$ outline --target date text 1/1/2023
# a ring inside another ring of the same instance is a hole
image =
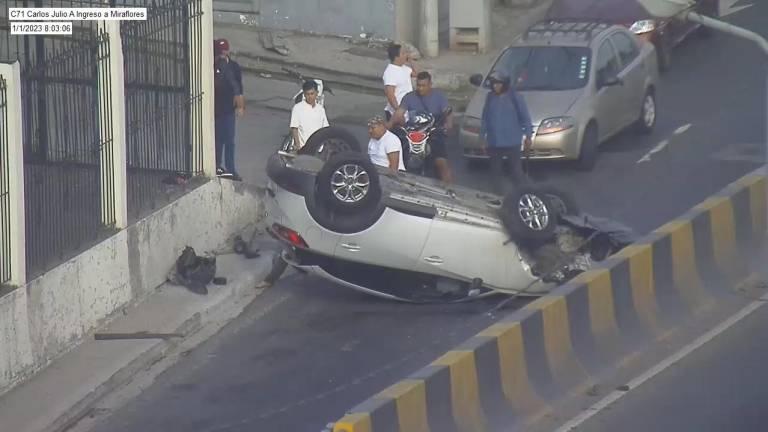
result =
[[[72,22],[33,22],[24,23],[12,22],[10,25],[12,35],[35,34],[72,34]]]

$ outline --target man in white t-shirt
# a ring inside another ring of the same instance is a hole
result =
[[[410,55],[398,44],[392,44],[388,49],[388,56],[390,61],[385,70],[383,76],[383,80],[387,102],[385,109],[386,120],[389,120],[396,111],[403,96],[413,90],[413,85],[412,78],[416,77],[417,72],[414,68],[407,65],[410,61]]]
[[[368,120],[369,134],[371,138],[368,145],[368,152],[370,160],[376,165],[389,168],[393,171],[405,171],[405,167],[402,154],[402,147],[400,139],[394,134],[387,129],[387,123],[380,115]]]
[[[313,80],[307,80],[302,87],[304,100],[294,105],[291,116],[290,125],[291,131],[294,141],[294,149],[297,151],[304,146],[311,135],[319,129],[329,126],[326,112],[323,106],[317,103],[318,88],[317,83]]]

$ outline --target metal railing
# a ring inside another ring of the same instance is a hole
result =
[[[8,115],[8,102],[6,81],[4,77],[0,75],[0,286],[10,281],[12,276],[11,271],[11,263],[10,200],[10,181],[9,177],[10,169],[9,160]]]
[[[203,48],[199,40],[190,41],[190,27],[201,27],[201,0],[159,0],[148,7],[147,21],[125,21],[121,23],[121,34],[124,52],[125,72],[128,205],[130,218],[135,219],[169,201],[163,182],[165,178],[179,174],[191,177],[202,173],[202,162],[193,161],[193,147],[202,147],[202,131],[201,89],[199,84],[200,66],[190,62],[190,46],[198,50]],[[195,88],[191,89],[191,82],[195,82]]]
[[[115,192],[114,160],[113,111],[113,103],[125,104],[127,193],[129,220],[135,220],[183,193],[183,188],[171,186],[172,194],[163,180],[177,174],[192,176],[203,175],[203,124],[202,95],[202,49],[211,49],[210,44],[202,42],[203,0],[0,0],[0,61],[19,61],[24,164],[27,279],[33,278],[82,251],[112,233],[116,224]],[[147,7],[147,21],[122,21],[120,25],[124,65],[125,101],[112,101],[109,36],[96,21],[73,21],[73,35],[10,35],[8,7],[103,7]],[[4,268],[0,268],[0,278],[5,278]],[[8,247],[0,241],[0,248]]]
[[[102,175],[111,176],[111,171],[102,170],[100,165],[103,151],[111,149],[111,136],[101,137],[100,130],[109,129],[101,126],[100,112],[110,112],[109,100],[99,96],[99,88],[108,88],[109,80],[99,73],[99,63],[109,56],[106,33],[65,49],[57,49],[40,63],[26,63],[22,69],[22,98],[25,166],[26,236],[27,274],[30,279],[85,249],[108,234],[103,223],[110,225],[115,219],[102,221],[101,196]]]
[[[73,21],[73,35],[10,35],[8,7],[93,7],[106,6],[102,0],[6,0],[0,11],[0,61],[20,61],[24,166],[27,278],[31,279],[80,252],[108,235],[109,212],[101,209],[101,152],[111,150],[110,136],[103,142],[99,133],[110,129],[100,127],[104,119],[99,117],[100,105],[112,102],[99,97],[99,63],[109,56],[106,34],[99,33],[97,21]],[[108,75],[101,86],[109,86]]]

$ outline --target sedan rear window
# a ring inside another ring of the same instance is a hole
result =
[[[531,47],[510,47],[502,55],[494,66],[493,71],[501,70],[517,82],[517,89],[522,90],[539,90],[550,91],[576,89],[585,86],[589,79],[590,56],[591,52],[588,48],[581,47],[547,46],[533,46]],[[486,81],[485,86],[489,85]]]

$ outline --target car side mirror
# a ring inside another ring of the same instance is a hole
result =
[[[470,76],[469,81],[471,84],[478,87],[482,85],[483,78],[482,74],[474,74]]]

